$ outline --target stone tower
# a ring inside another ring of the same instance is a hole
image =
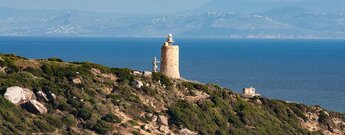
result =
[[[167,41],[164,44],[161,49],[161,63],[160,72],[165,75],[171,78],[178,79],[180,78],[179,65],[179,46],[175,45],[173,45],[174,41],[172,37],[172,34],[169,34],[168,37]]]

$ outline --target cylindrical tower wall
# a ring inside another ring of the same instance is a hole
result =
[[[165,75],[171,78],[178,79],[180,78],[179,67],[179,46],[164,45],[161,49],[161,65],[160,72]]]

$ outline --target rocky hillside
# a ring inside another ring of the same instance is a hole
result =
[[[255,97],[248,99],[244,98],[228,89],[212,84],[204,84],[183,80],[172,80],[158,73],[143,73],[129,69],[111,68],[96,64],[86,62],[80,63],[69,63],[57,58],[53,58],[45,60],[31,60],[13,55],[0,55],[0,134],[7,134],[102,134],[181,134],[185,135],[204,134],[324,134],[345,134],[345,114],[327,111],[317,106],[309,106],[261,97]]]

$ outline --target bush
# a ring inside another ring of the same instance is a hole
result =
[[[6,73],[10,74],[13,73],[18,72],[19,70],[19,69],[15,64],[15,60],[12,58],[6,58],[8,57],[4,58],[4,61],[0,61],[0,66],[4,67],[8,67],[6,69]]]
[[[63,62],[63,60],[59,58],[48,58],[48,61],[54,61],[59,62]]]
[[[193,83],[189,82],[183,82],[182,85],[189,90],[194,90],[195,89]]]
[[[103,120],[107,122],[116,123],[121,123],[122,119],[116,115],[112,114],[107,114],[106,116],[102,117],[102,121]]]
[[[96,124],[92,127],[92,130],[96,131],[97,133],[104,134],[112,130],[112,126],[107,123],[106,122],[102,120],[98,120]]]
[[[324,112],[325,111],[320,111],[319,117],[318,121],[322,124],[327,126],[328,127],[334,127],[334,124],[332,120],[329,115]]]
[[[166,76],[160,73],[158,73],[154,72],[153,74],[152,72],[152,79],[155,81],[159,81],[169,89],[171,89],[171,88],[173,84],[169,78],[169,77]]]
[[[210,90],[208,90],[207,86],[206,86],[202,84],[191,82],[183,82],[182,85],[189,90],[197,90],[205,92],[208,94],[211,94]]]
[[[76,116],[81,118],[85,120],[87,120],[91,118],[92,114],[92,112],[88,110],[81,108],[82,109],[78,109],[78,110],[75,114]]]
[[[152,96],[156,95],[158,92],[156,89],[153,89],[149,87],[145,86],[144,86],[141,88],[143,92],[147,95]]]
[[[102,65],[89,62],[83,62],[81,63],[77,62],[73,62],[76,64],[81,64],[83,68],[89,69],[89,70],[93,68],[99,69],[102,73],[110,73],[111,71],[111,69],[107,67]]]
[[[56,129],[48,124],[46,124],[46,122],[39,119],[34,119],[33,122],[41,131],[42,132],[49,133],[50,132],[54,132],[55,130]]]
[[[129,119],[128,123],[133,126],[138,126],[139,125],[136,121],[130,120]]]
[[[137,131],[132,131],[133,135],[143,135],[141,134]]]
[[[196,105],[192,103],[185,101],[181,100],[169,108],[168,113],[169,114],[171,118],[169,119],[171,123],[177,126],[182,125],[187,128],[191,130],[195,130],[200,132],[202,134],[215,134],[216,126],[217,128],[215,121],[214,123],[213,119],[216,119],[213,112],[211,108],[207,110],[202,110]]]
[[[107,98],[110,98],[111,102],[115,105],[119,105],[119,103],[120,103],[122,99],[121,96],[120,96],[116,94],[112,93],[112,94],[107,95]]]
[[[62,119],[63,123],[68,127],[72,127],[76,125],[76,121],[74,117],[72,116],[74,115],[69,115],[71,114],[64,116]]]
[[[49,114],[48,113],[45,117],[46,121],[51,125],[55,126],[56,128],[60,128],[64,125],[60,117],[59,117],[55,115]]]
[[[126,82],[128,83],[133,82],[135,77],[133,77],[135,76],[131,74],[132,72],[133,71],[127,68],[111,68],[111,72],[115,74],[116,74],[117,78],[118,76],[119,78],[118,82]]]
[[[32,67],[28,67],[23,70],[27,72],[28,72],[38,77],[44,76],[44,75],[41,69],[34,68]]]

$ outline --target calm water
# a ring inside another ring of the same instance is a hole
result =
[[[243,87],[248,87],[252,86],[256,88],[258,92],[267,97],[305,103],[311,105],[320,105],[325,108],[337,111],[345,112],[345,40],[226,40],[216,39],[212,40],[202,39],[182,39],[176,38],[177,44],[180,44],[180,65],[182,77],[192,80],[208,83],[216,83],[229,88],[239,93]],[[127,67],[140,70],[151,70],[151,63],[153,56],[160,57],[160,48],[166,38],[73,38],[39,38],[17,37],[0,37],[0,53],[14,53],[18,55],[30,58],[40,58],[59,57],[67,61],[89,61],[113,67]]]

